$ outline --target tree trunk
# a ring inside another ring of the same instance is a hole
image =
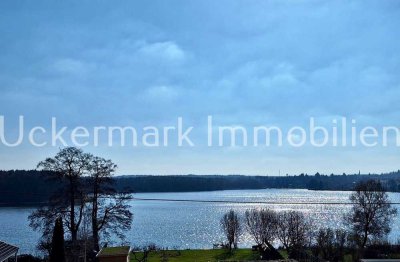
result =
[[[75,223],[75,200],[74,183],[72,178],[71,177],[70,184],[70,209],[71,207],[70,216],[70,220],[71,234],[71,238],[72,242],[76,242],[77,238],[77,229]]]
[[[364,232],[364,235],[362,244],[361,249],[364,249],[366,245],[368,239],[368,235],[367,232]]]
[[[92,234],[93,240],[94,250],[98,251],[100,250],[99,241],[98,223],[97,216],[97,201],[95,202],[93,202],[92,219]]]
[[[93,240],[94,250],[98,251],[100,250],[99,239],[99,234],[98,215],[98,196],[99,192],[98,187],[98,182],[97,177],[94,181],[93,193],[92,206],[92,234]]]
[[[364,249],[368,240],[368,234],[369,224],[368,222],[365,226],[364,231],[363,241],[362,244],[361,249]],[[367,218],[368,220],[368,215]]]

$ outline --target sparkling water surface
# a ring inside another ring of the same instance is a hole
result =
[[[231,209],[243,214],[247,209],[265,207],[278,211],[287,210],[295,210],[303,212],[315,222],[316,227],[329,226],[335,228],[344,227],[342,220],[344,214],[349,210],[350,206],[346,205],[314,205],[309,203],[318,202],[347,202],[351,192],[333,191],[320,191],[277,189],[266,189],[262,190],[235,190],[204,192],[174,193],[147,193],[135,194],[134,197],[143,198],[183,199],[196,200],[222,200],[248,202],[272,202],[289,203],[273,205],[269,204],[219,203],[172,202],[154,201],[141,201],[133,200],[131,203],[134,216],[132,229],[126,233],[127,241],[133,246],[139,246],[154,242],[159,246],[173,248],[212,248],[213,243],[220,242],[224,239],[219,224],[219,220],[224,213]],[[35,208],[0,208],[0,240],[15,244],[21,248],[21,253],[38,253],[35,249],[40,234],[30,229],[27,217]],[[400,221],[396,218],[393,224],[389,240],[396,241],[400,234]],[[249,234],[244,234],[240,243],[240,247],[248,247],[254,244]],[[392,202],[400,202],[400,193],[388,193]],[[294,202],[303,204],[289,204]],[[118,244],[117,239],[114,244]]]

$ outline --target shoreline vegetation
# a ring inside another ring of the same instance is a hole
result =
[[[117,176],[113,177],[116,192],[133,193],[156,193],[179,192],[196,192],[230,190],[275,189],[299,189],[318,190],[341,191],[352,191],[355,184],[361,181],[372,179],[379,180],[388,192],[400,192],[400,171],[380,174],[353,174],[329,175],[317,173],[313,175],[306,174],[279,176],[258,176],[236,175],[133,175]],[[58,181],[50,180],[47,177],[51,177],[52,173],[48,171],[28,170],[10,170],[8,171],[0,171],[0,207],[12,207],[45,205],[50,195],[63,185]]]

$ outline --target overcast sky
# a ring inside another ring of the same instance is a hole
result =
[[[88,146],[84,150],[114,160],[119,166],[118,174],[256,174],[267,175],[309,173],[355,173],[382,172],[400,169],[399,147],[316,148],[305,146],[300,148],[282,147],[206,147],[206,127],[208,115],[212,115],[216,124],[252,126],[257,125],[275,125],[284,128],[296,125],[306,125],[310,116],[329,126],[331,119],[343,117],[357,120],[360,126],[371,125],[379,127],[385,125],[400,126],[400,1],[268,1],[206,0],[190,1],[141,1],[5,1],[0,1],[0,115],[4,116],[8,138],[12,140],[16,133],[18,116],[24,115],[27,127],[38,125],[49,127],[52,117],[56,117],[60,125],[71,127],[116,126],[173,125],[181,115],[185,125],[195,126],[192,136],[196,146],[148,148],[142,147],[108,147],[102,144],[98,147]],[[57,152],[58,147],[46,146],[40,149],[26,143],[13,149],[0,144],[0,169],[33,169],[40,160]]]

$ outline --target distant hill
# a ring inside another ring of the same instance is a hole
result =
[[[223,190],[279,188],[319,190],[352,190],[354,186],[358,181],[370,179],[379,179],[386,187],[389,191],[400,192],[400,171],[383,174],[324,175],[318,173],[314,175],[309,175],[305,174],[286,176],[255,176],[233,175],[187,175],[165,176],[136,175],[128,176],[119,176],[115,177],[115,188],[121,192],[139,193],[144,192],[189,192]],[[0,206],[13,206],[45,204],[49,196],[56,190],[60,188],[62,182],[45,179],[51,173],[32,170],[12,170],[10,171],[0,171]]]

